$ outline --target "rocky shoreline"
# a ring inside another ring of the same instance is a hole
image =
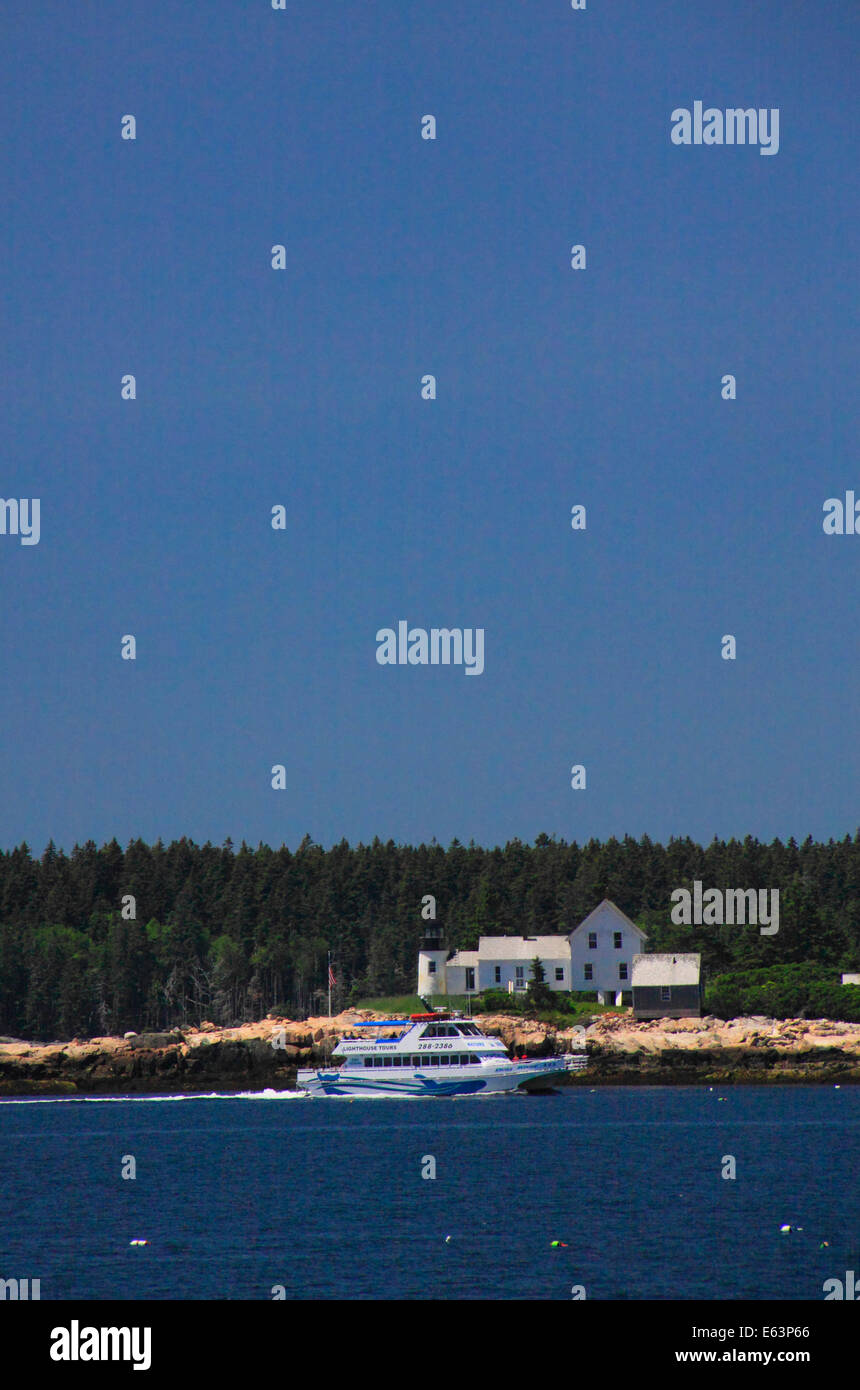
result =
[[[485,1032],[500,1036],[515,1056],[538,1056],[587,1051],[589,1066],[562,1083],[574,1086],[671,1084],[860,1083],[860,1024],[815,1020],[740,1018],[724,1022],[715,1018],[634,1022],[630,1011],[620,1015],[603,1015],[582,1033],[508,1015],[477,1015],[473,1021]],[[271,1016],[257,1023],[223,1029],[209,1022],[168,1034],[142,1034],[52,1043],[0,1040],[0,1098],[46,1095],[70,1096],[285,1089],[294,1088],[297,1068],[327,1064],[337,1039],[359,1022],[382,1016],[350,1009],[334,1018],[310,1018],[302,1022]]]

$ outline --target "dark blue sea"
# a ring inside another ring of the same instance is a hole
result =
[[[430,1100],[343,1100],[288,1097],[150,1098],[0,1102],[0,1278],[41,1279],[41,1299],[270,1299],[279,1285],[288,1299],[571,1299],[573,1286],[583,1286],[587,1299],[823,1299],[823,1281],[860,1268],[860,1088],[832,1087],[610,1088],[568,1090],[554,1095]],[[127,1154],[137,1163],[134,1181],[120,1176]],[[726,1155],[735,1157],[736,1178],[721,1177]]]

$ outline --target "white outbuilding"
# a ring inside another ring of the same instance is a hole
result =
[[[696,953],[653,953],[634,956],[632,981],[634,1019],[639,1020],[667,1018],[700,1017],[702,1012],[702,992],[701,955]]]

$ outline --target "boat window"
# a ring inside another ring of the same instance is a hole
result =
[[[448,1054],[442,1054],[440,1058],[440,1065],[449,1065],[451,1060]]]
[[[364,1057],[364,1067],[373,1067],[373,1057]]]
[[[381,1067],[383,1064],[383,1057],[374,1057],[373,1062],[374,1067]]]
[[[417,1068],[421,1066],[421,1056],[412,1056],[412,1067]]]
[[[395,1055],[392,1060],[394,1066],[399,1067],[401,1064],[401,1059],[399,1055]]]
[[[438,1055],[431,1055],[429,1059],[430,1066],[438,1066],[440,1063],[440,1059]]]
[[[390,1055],[383,1058],[383,1065],[386,1067],[391,1067],[393,1060]]]
[[[421,1035],[422,1037],[429,1038],[434,1038],[438,1036],[438,1030],[437,1025],[432,1024],[425,1027]]]

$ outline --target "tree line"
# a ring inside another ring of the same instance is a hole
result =
[[[547,835],[490,849],[461,843],[403,846],[392,841],[321,848],[307,836],[296,850],[174,841],[75,845],[68,855],[51,844],[35,859],[26,843],[0,854],[0,1034],[29,1039],[64,1039],[144,1029],[162,1030],[204,1020],[228,1025],[278,1011],[301,1017],[324,1007],[329,950],[336,978],[334,1009],[364,997],[414,993],[427,896],[435,898],[436,919],[450,948],[474,948],[482,934],[550,935],[571,930],[606,896],[648,932],[648,950],[699,950],[710,976],[783,964],[814,964],[838,982],[839,971],[860,969],[860,830],[836,842],[715,840],[704,847],[687,838],[656,844],[647,837],[571,843]],[[686,927],[670,923],[670,893],[699,879],[709,888],[780,889],[780,931],[768,938],[752,926]]]

